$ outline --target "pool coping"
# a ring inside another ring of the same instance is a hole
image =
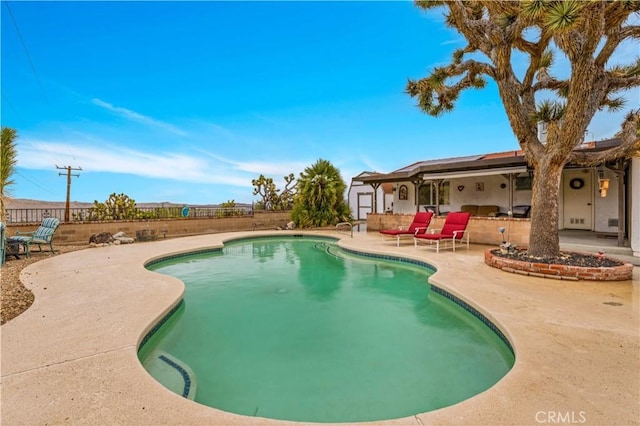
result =
[[[255,232],[214,234],[122,246],[89,249],[58,256],[30,265],[20,277],[37,298],[32,308],[2,327],[2,421],[8,424],[76,423],[159,424],[283,424],[287,422],[230,414],[192,402],[170,392],[152,379],[137,361],[136,352],[142,338],[182,298],[183,286],[179,281],[144,269],[144,264],[166,254],[220,248],[224,242],[241,237],[300,233],[287,231]],[[466,401],[439,410],[375,424],[522,424],[551,423],[550,419],[585,418],[584,423],[633,424],[640,418],[640,385],[636,379],[640,364],[638,327],[638,268],[634,268],[634,280],[609,283],[579,283],[507,274],[483,264],[484,246],[472,245],[472,249],[438,254],[411,246],[386,244],[374,233],[345,238],[343,234],[327,231],[308,233],[341,238],[339,246],[355,250],[404,257],[433,264],[438,270],[430,281],[474,307],[503,331],[515,349],[516,362],[511,372],[490,389]]]

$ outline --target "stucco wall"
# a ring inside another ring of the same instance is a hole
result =
[[[499,175],[490,175],[457,179],[451,180],[449,211],[459,211],[462,205],[495,205],[499,207],[501,212],[508,213],[509,197],[508,180]],[[530,204],[528,201],[521,204]],[[505,187],[501,188],[502,183]]]
[[[604,198],[600,195],[597,176],[595,176],[594,189],[595,196],[594,200],[595,210],[595,231],[600,232],[606,232],[615,233],[619,230],[617,226],[608,226],[609,219],[618,219],[618,190],[619,180],[615,173],[605,169],[605,178],[609,180],[609,188],[606,195]]]
[[[356,182],[352,182],[350,187],[348,191],[348,203],[351,209],[352,215],[355,219],[358,215],[358,194],[364,193],[365,194],[371,194],[372,197],[374,192],[372,185],[367,184],[363,184]],[[377,190],[377,203],[376,212],[384,212],[386,207],[385,202],[385,195],[381,186]]]
[[[416,210],[415,191],[415,187],[412,183],[408,182],[400,182],[393,185],[399,187],[404,184],[407,188],[407,200],[399,200],[398,197],[399,191],[395,190],[393,193],[393,212],[401,214],[415,214]]]
[[[194,218],[140,221],[119,221],[88,223],[77,223],[61,224],[54,237],[54,245],[88,244],[91,235],[106,232],[113,234],[119,231],[125,232],[128,236],[135,237],[137,231],[150,230],[155,231],[156,238],[172,238],[184,236],[233,231],[259,230],[272,229],[285,226],[290,220],[290,212],[255,212],[253,216],[222,218]],[[37,230],[38,224],[22,225],[9,225],[7,229],[7,236],[15,235],[16,231],[25,232]]]
[[[471,217],[468,227],[470,234],[470,242],[480,244],[488,244],[497,246],[502,242],[501,235],[498,228],[505,227],[505,239],[513,244],[520,246],[528,246],[529,239],[530,223],[530,219],[525,219],[502,217],[497,218]],[[378,231],[382,229],[396,229],[400,226],[409,226],[415,214],[370,214],[367,219],[367,231]],[[434,217],[430,224],[430,228],[442,228],[445,218],[443,217]]]

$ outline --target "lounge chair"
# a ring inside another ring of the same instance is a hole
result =
[[[30,246],[33,244],[37,244],[41,252],[42,250],[41,244],[48,244],[52,253],[55,253],[53,246],[53,237],[60,223],[59,219],[55,218],[45,218],[35,232],[17,232],[13,240],[18,242],[23,245],[26,257],[30,257]]]
[[[434,241],[436,252],[439,252],[441,241],[445,243],[445,249],[447,244],[450,240],[453,251],[455,251],[456,241],[466,242],[468,251],[469,245],[469,233],[466,229],[471,215],[469,212],[450,212],[446,217],[442,230],[438,231],[434,229],[431,232],[414,235],[414,245],[417,247],[419,243],[428,243],[430,248],[433,248]]]
[[[408,228],[401,226],[397,229],[391,229],[379,231],[382,236],[383,241],[385,241],[385,237],[389,237],[396,240],[397,247],[399,246],[401,237],[412,237],[419,234],[424,234],[427,230],[433,214],[432,212],[417,212],[411,224]]]

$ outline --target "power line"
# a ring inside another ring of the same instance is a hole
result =
[[[72,176],[79,177],[79,174],[72,174],[71,171],[81,171],[82,169],[81,167],[75,168],[70,167],[72,166],[60,167],[56,165],[56,168],[62,170],[66,170],[67,182],[67,189],[65,209],[65,221],[67,224],[70,220],[70,214],[69,216],[70,208],[70,200],[71,178]],[[59,177],[65,175],[64,173],[59,173]]]
[[[5,94],[4,91],[5,93],[4,89],[1,94],[0,94],[5,103],[13,110],[19,119],[23,119],[21,115],[9,100]]]
[[[26,45],[19,29],[17,23],[10,7],[8,1],[3,1],[6,7],[15,29],[19,39],[22,45],[30,65],[42,92],[44,99],[48,102],[47,96],[39,76],[37,72]]]
[[[16,170],[15,173],[19,176],[23,178],[24,180],[28,181],[36,186],[37,186],[49,193],[55,195],[55,192],[33,180],[27,177]]]
[[[50,103],[39,75],[37,71],[28,49],[23,37],[19,29],[17,22],[9,5],[8,1],[1,2],[4,3],[10,16],[20,42],[21,43],[33,73],[37,81],[41,91],[44,99],[46,103]],[[18,112],[3,94],[3,97],[12,109],[19,115],[21,115]],[[76,158],[68,144],[67,143],[67,147],[74,160]]]

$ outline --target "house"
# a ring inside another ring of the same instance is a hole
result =
[[[507,218],[519,216],[521,220],[527,220],[527,209],[531,207],[533,170],[528,165],[521,150],[416,162],[387,174],[373,173],[359,175],[357,179],[364,185],[377,188],[384,184],[392,184],[392,213],[412,215],[417,211],[427,209],[441,216],[450,211],[457,211],[484,206],[480,211],[491,218]],[[596,168],[586,168],[571,164],[566,165],[562,175],[559,204],[559,228],[589,231],[618,239],[618,245],[630,245],[635,256],[640,256],[640,162],[640,158],[604,164]],[[593,151],[607,149],[620,143],[619,138],[585,143],[575,149]],[[374,199],[371,204],[378,206],[372,214],[385,212]],[[368,223],[368,229],[375,230],[377,225]]]
[[[363,183],[359,178],[380,175],[382,173],[365,171],[354,177],[353,176],[348,192],[348,205],[350,206],[353,217],[357,220],[367,220],[367,214],[374,212],[373,204],[375,199],[376,205],[375,212],[391,212],[393,209],[393,204],[392,183]]]

